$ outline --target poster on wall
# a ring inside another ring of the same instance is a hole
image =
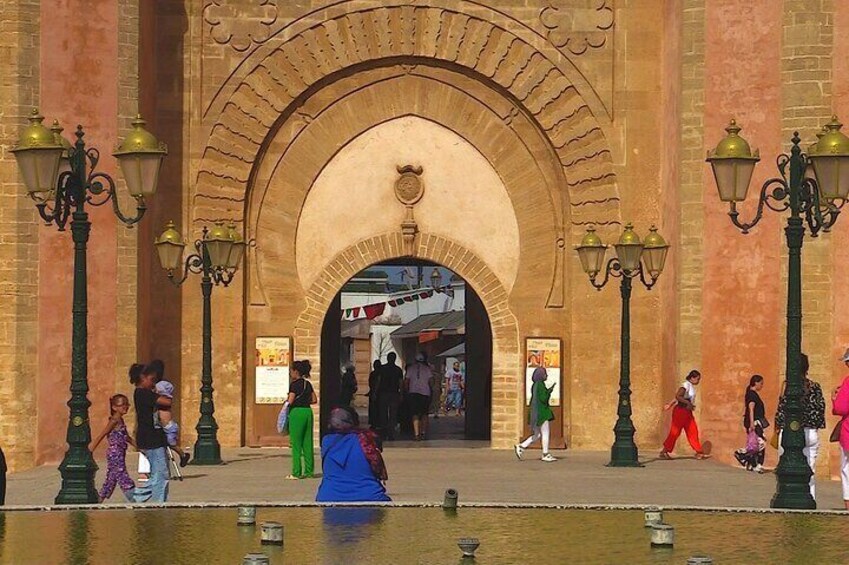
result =
[[[288,395],[289,387],[289,368],[291,357],[291,337],[257,337],[256,341],[255,404],[282,404]]]
[[[525,381],[526,393],[526,404],[530,406],[532,384],[533,386],[532,376],[536,368],[544,367],[547,372],[546,387],[553,388],[550,399],[550,405],[559,407],[561,396],[561,341],[557,338],[526,338],[526,377]]]

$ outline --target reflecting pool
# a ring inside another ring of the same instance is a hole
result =
[[[670,550],[651,549],[642,511],[462,508],[455,514],[447,514],[438,508],[259,508],[256,527],[236,526],[237,508],[13,512],[0,513],[0,562],[14,564],[240,564],[245,553],[263,550],[275,564],[456,564],[461,562],[457,538],[477,537],[481,543],[475,563],[479,565],[532,563],[538,565],[553,563],[594,564],[685,563],[689,556],[702,553],[711,556],[715,563],[849,564],[849,517],[801,514],[768,514],[665,511],[664,520],[675,527],[676,546]],[[261,546],[259,522],[275,520],[284,524],[285,547]]]

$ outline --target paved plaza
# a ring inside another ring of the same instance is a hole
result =
[[[688,458],[665,461],[655,460],[653,450],[642,468],[607,468],[608,453],[602,452],[553,452],[562,459],[554,463],[543,463],[534,459],[540,451],[527,450],[525,461],[519,462],[511,451],[492,450],[485,444],[449,440],[422,443],[400,442],[388,444],[384,453],[389,472],[388,492],[397,503],[440,503],[446,488],[457,488],[461,503],[620,504],[682,506],[767,508],[775,487],[774,474],[758,475],[712,461],[698,461]],[[171,483],[170,503],[230,503],[235,502],[282,503],[312,502],[320,479],[292,481],[282,479],[291,469],[289,449],[273,448],[224,449],[225,465],[210,467],[187,466],[184,481]],[[7,500],[8,505],[50,505],[61,484],[56,466],[43,467],[10,475]],[[819,510],[842,509],[839,482],[820,479],[817,488]],[[103,479],[106,461],[99,461],[98,486]],[[127,459],[132,473],[137,455],[131,454]],[[111,501],[123,502],[117,494]]]

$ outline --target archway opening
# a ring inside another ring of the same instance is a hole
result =
[[[422,410],[423,399],[414,396],[408,384],[423,371],[431,377],[427,405],[427,431],[423,439],[448,446],[464,440],[488,442],[491,436],[492,418],[492,330],[488,314],[476,291],[461,277],[446,267],[426,260],[407,258],[377,263],[354,275],[336,295],[325,314],[321,336],[321,429],[326,430],[330,409],[341,404],[350,405],[358,412],[362,424],[372,426],[386,439],[395,439],[399,446],[416,440],[412,423],[414,413]],[[399,396],[396,375],[404,374]],[[418,355],[425,355],[425,364],[415,362]]]

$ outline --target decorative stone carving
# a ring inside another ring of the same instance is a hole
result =
[[[423,167],[405,166],[398,166],[397,170],[400,175],[395,184],[395,194],[399,201],[407,207],[407,217],[401,222],[401,231],[404,242],[405,253],[408,257],[414,255],[415,249],[416,237],[419,231],[414,215],[414,205],[422,199],[424,192],[424,186],[420,177],[423,171]]]
[[[276,22],[278,14],[276,0],[255,0],[251,2],[245,2],[238,0],[213,0],[205,5],[203,12],[204,21],[211,26],[211,36],[216,43],[223,45],[229,44],[233,49],[239,52],[247,51],[253,44],[261,44],[269,38],[271,26]]]
[[[613,0],[549,0],[548,6],[540,12],[540,21],[548,31],[548,38],[556,47],[567,50],[572,54],[577,56],[583,54],[589,50],[602,48],[607,40],[608,32],[614,27],[614,10],[612,4]]]

